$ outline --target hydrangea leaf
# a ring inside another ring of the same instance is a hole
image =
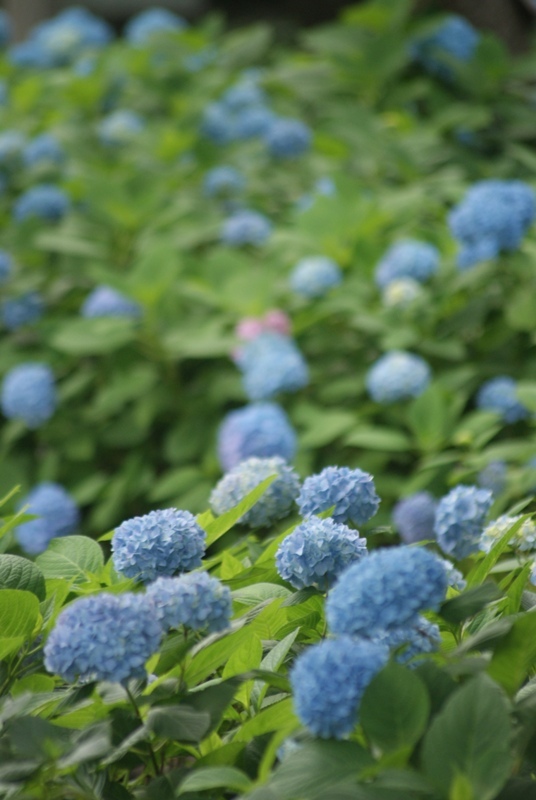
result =
[[[2,554],[0,557],[0,589],[17,589],[29,591],[35,595],[39,601],[44,600],[46,595],[45,581],[44,576],[38,566],[29,560],[16,555]]]
[[[196,770],[185,778],[180,787],[179,796],[187,792],[196,792],[220,788],[227,790],[234,790],[242,792],[247,791],[251,785],[251,781],[244,772],[232,767],[220,766],[222,767],[204,767]]]
[[[77,580],[85,578],[88,573],[98,574],[104,564],[104,559],[102,550],[98,544],[88,537],[80,536],[70,536],[53,539],[46,550],[35,559],[45,578],[60,578],[68,580]]]

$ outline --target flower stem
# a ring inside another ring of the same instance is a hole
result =
[[[134,710],[136,716],[142,725],[144,725],[144,722],[140,712],[139,708],[133,695],[129,689],[125,686],[125,690]],[[160,770],[157,762],[156,755],[151,743],[148,741],[147,743],[151,760],[153,767],[155,776],[160,775]]]

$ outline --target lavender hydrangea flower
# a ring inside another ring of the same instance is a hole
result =
[[[481,488],[488,489],[496,496],[502,492],[506,486],[507,470],[507,465],[505,461],[501,460],[494,460],[488,464],[478,473],[477,482]]]
[[[33,362],[28,362],[19,365],[8,371],[3,380],[1,394],[1,404],[4,415],[11,419],[23,420],[29,428],[37,428],[43,425],[54,414],[57,404],[57,397],[54,376],[50,368],[44,364]]]
[[[290,276],[290,287],[297,294],[309,299],[321,297],[328,293],[330,289],[339,285],[342,281],[342,273],[338,264],[331,259],[323,256],[314,256],[302,259],[295,266]]]
[[[70,208],[70,200],[63,190],[53,184],[40,184],[29,189],[19,196],[13,207],[14,219],[20,222],[30,218],[39,218],[45,221],[56,222],[61,220],[68,212]]]
[[[43,482],[34,487],[18,504],[18,510],[28,506],[26,513],[36,515],[36,519],[21,524],[15,530],[16,539],[23,550],[29,554],[37,554],[43,552],[47,547],[51,539],[72,534],[78,526],[80,516],[78,508],[73,498],[61,485],[51,482]]]
[[[40,167],[40,168],[53,166],[56,167],[62,164],[65,159],[65,154],[63,148],[53,134],[44,133],[31,140],[24,148],[22,155],[25,166],[31,168]]]
[[[351,733],[358,721],[359,708],[365,689],[376,674],[386,665],[389,655],[388,647],[380,643],[354,639],[344,636],[336,639],[328,639],[305,650],[296,660],[290,674],[295,709],[299,720],[317,737],[342,739]]]
[[[309,384],[309,374],[307,365],[300,351],[292,339],[276,332],[266,331],[247,343],[241,350],[238,360],[238,365],[243,375],[244,388],[250,400],[264,400],[269,399],[281,392],[294,392]]]
[[[411,48],[411,53],[415,61],[419,62],[430,74],[448,82],[453,81],[455,74],[453,68],[453,62],[467,63],[471,61],[474,55],[480,39],[480,34],[465,18],[453,14],[448,17],[435,32],[420,38],[414,41]]]
[[[508,376],[498,376],[488,381],[482,385],[478,392],[476,400],[477,407],[481,409],[497,412],[506,423],[513,423],[525,419],[529,416],[529,410],[518,400],[516,392],[517,386],[516,381],[512,378]]]
[[[307,125],[297,119],[276,118],[268,129],[264,137],[269,153],[276,158],[285,159],[292,159],[301,156],[310,148],[312,139],[311,131]]]
[[[12,274],[13,270],[13,262],[11,257],[9,253],[3,250],[0,250],[0,286],[4,284],[8,281]]]
[[[102,144],[109,147],[125,146],[137,139],[145,126],[144,120],[139,115],[132,111],[120,109],[112,112],[98,123],[97,133]]]
[[[123,522],[115,531],[112,541],[112,556],[115,569],[127,577],[146,583],[154,580],[158,577],[167,577],[199,567],[205,550],[205,531],[198,525],[194,516],[190,512],[174,509],[151,511],[143,516],[133,518]]]
[[[337,523],[332,519],[321,519],[313,516],[308,518],[283,540],[276,554],[276,567],[280,576],[298,589],[310,586],[315,586],[324,591],[328,590],[345,568],[367,554],[366,540],[360,537],[358,532],[341,523]]]
[[[335,522],[342,523],[350,521],[357,525],[363,524],[375,515],[380,503],[380,499],[377,495],[372,475],[357,468],[353,469],[346,467],[327,467],[319,473],[305,479],[298,500],[299,509],[302,516],[316,515],[333,508],[331,516]]]
[[[253,456],[268,458],[274,456],[280,456],[289,463],[294,458],[297,444],[296,435],[283,409],[275,403],[254,403],[231,412],[226,416],[218,431],[218,455],[223,471],[229,471],[243,460]]]
[[[391,548],[376,550],[344,571],[328,596],[326,607],[326,617],[331,631],[336,634],[368,637],[373,638],[381,632],[414,625],[422,611],[438,609],[445,596],[447,587],[447,576],[442,560],[423,547],[400,546]]]
[[[69,682],[77,680],[103,680],[125,684],[132,678],[142,678],[146,676],[145,663],[158,649],[163,635],[163,631],[150,600],[144,595],[128,593],[118,595],[103,593],[77,599],[61,612],[44,648],[45,666],[48,671],[59,675]]]
[[[86,298],[81,308],[80,314],[86,318],[109,317],[123,317],[140,318],[142,314],[142,309],[140,305],[112,287],[105,285],[101,285],[94,289]]]
[[[124,32],[125,37],[129,44],[139,47],[149,44],[154,37],[169,32],[177,32],[185,29],[188,24],[184,18],[173,13],[167,9],[157,7],[148,9],[139,13],[129,20],[125,27]]]
[[[195,572],[176,577],[161,577],[147,587],[146,593],[154,605],[157,617],[164,629],[177,628],[184,625],[193,630],[211,633],[223,630],[229,627],[232,613],[232,599],[230,589],[206,572]]]
[[[241,462],[223,476],[211,493],[209,504],[215,514],[220,515],[236,506],[255,488],[264,480],[272,475],[276,475],[275,479],[251,509],[241,517],[240,522],[253,528],[267,527],[276,521],[285,518],[290,513],[299,492],[300,484],[297,474],[282,458],[276,456],[271,458],[262,458],[253,457]]]
[[[429,492],[422,491],[413,494],[401,500],[395,505],[392,515],[394,524],[403,541],[408,545],[419,541],[434,539],[434,525],[437,502]]]
[[[458,485],[440,500],[437,508],[434,529],[438,543],[445,554],[458,559],[462,559],[473,553],[478,551],[480,538],[484,527],[484,521],[492,503],[492,495],[491,491],[473,486]]]
[[[245,185],[245,180],[243,175],[233,167],[224,165],[210,170],[206,175],[203,183],[204,193],[210,197],[227,197],[238,193],[242,191]]]
[[[521,519],[521,515],[503,515],[488,524],[483,531],[479,543],[479,549],[485,552],[489,552],[514,524]],[[521,526],[513,535],[508,545],[513,549],[522,552],[532,551],[536,549],[536,524],[532,519],[528,519],[523,522]]]
[[[44,302],[42,296],[37,291],[30,291],[16,298],[9,299],[3,302],[1,307],[2,321],[8,330],[15,330],[25,325],[36,322],[42,317],[44,309]]]
[[[248,245],[259,246],[265,243],[272,233],[272,224],[268,218],[257,212],[243,209],[236,212],[225,221],[222,228],[221,237],[223,243],[232,246],[237,246]]]
[[[420,357],[404,351],[391,351],[379,358],[368,371],[366,378],[367,389],[372,399],[379,403],[387,404],[420,396],[428,387],[431,377],[431,371],[429,365]]]
[[[395,661],[415,669],[423,660],[413,660],[418,656],[429,654],[438,650],[441,643],[440,628],[423,617],[419,617],[416,623],[406,628],[396,628],[380,637],[376,640],[386,645],[392,650],[396,650]]]
[[[375,276],[376,284],[383,289],[396,280],[409,278],[419,283],[423,283],[436,273],[439,267],[439,251],[434,246],[418,240],[408,239],[397,242],[388,249],[376,267]]]

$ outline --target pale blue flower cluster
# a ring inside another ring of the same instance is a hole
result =
[[[323,256],[312,256],[300,260],[295,266],[290,276],[290,287],[297,294],[309,299],[321,297],[327,294],[329,290],[339,285],[342,281],[342,274],[341,269],[337,263],[331,259]]]
[[[444,553],[457,559],[462,559],[478,551],[485,518],[492,504],[492,495],[491,491],[474,486],[458,485],[440,500],[437,508],[434,529],[437,541]]]
[[[228,89],[219,100],[207,106],[203,115],[202,130],[203,134],[217,144],[223,145],[235,140],[255,138],[265,135],[273,123],[275,115],[266,104],[266,95],[258,83],[259,74],[249,72],[243,74],[240,80]]]
[[[270,399],[281,392],[294,392],[306,386],[309,381],[309,373],[307,365],[302,354],[295,343],[290,337],[276,332],[266,331],[245,344],[241,349],[236,363],[242,372],[244,388],[249,400],[263,400]]]
[[[150,43],[155,37],[168,32],[178,32],[185,29],[188,24],[184,18],[173,13],[165,8],[155,7],[157,8],[150,8],[138,14],[129,20],[124,29],[124,36],[129,43],[137,47],[142,47]]]
[[[115,531],[112,541],[112,557],[116,571],[140,582],[148,583],[159,577],[172,576],[178,573],[188,571],[199,567],[205,550],[206,532],[198,525],[194,516],[190,512],[174,509],[167,509],[150,512],[143,516],[133,518],[123,522]]]
[[[529,415],[529,411],[520,401],[517,397],[517,384],[515,380],[508,376],[498,376],[488,381],[482,385],[478,392],[476,400],[476,404],[478,408],[485,410],[493,411],[501,415],[502,419],[508,423],[514,423],[527,418]]]
[[[317,515],[332,508],[331,517],[338,523],[352,522],[357,525],[363,524],[375,515],[380,505],[380,499],[377,495],[372,475],[357,468],[353,469],[346,467],[326,467],[319,473],[305,478],[298,500],[298,505],[302,516]]]
[[[47,547],[51,539],[72,534],[78,526],[80,517],[78,508],[73,498],[61,485],[51,482],[44,482],[34,487],[18,504],[18,511],[27,506],[26,513],[36,515],[36,519],[21,524],[15,530],[15,536],[20,546],[26,553],[34,555],[43,552]]]
[[[41,426],[53,416],[57,405],[57,398],[54,375],[49,367],[41,363],[27,362],[18,365],[7,372],[3,380],[0,400],[3,413],[7,418],[21,420],[30,428],[37,428]]]
[[[290,678],[296,713],[301,721],[313,734],[322,738],[343,738],[352,732],[358,721],[358,715],[362,697],[366,688],[375,675],[386,665],[389,657],[388,647],[380,643],[354,639],[345,636],[335,639],[328,639],[305,650],[296,660],[290,672]]]
[[[440,26],[436,31],[414,41],[411,48],[411,53],[415,61],[419,62],[429,73],[447,81],[451,81],[455,74],[453,68],[454,62],[469,63],[473,58],[480,39],[480,33],[464,18],[457,15],[450,15]]]
[[[243,174],[233,167],[224,165],[211,169],[205,176],[203,186],[205,194],[210,197],[225,198],[239,193],[244,189],[245,181]]]
[[[498,496],[506,487],[507,471],[507,465],[505,461],[501,460],[494,460],[488,464],[478,473],[477,480],[478,485],[482,488],[488,489],[492,492],[494,496]]]
[[[441,559],[446,571],[448,586],[462,592],[466,587],[467,583],[462,573],[456,568],[452,562],[446,559]]]
[[[41,184],[30,188],[20,195],[13,207],[13,214],[15,219],[20,222],[30,218],[38,218],[45,221],[56,222],[61,220],[68,212],[70,208],[70,200],[63,190],[52,184]]]
[[[132,678],[142,678],[146,676],[145,663],[158,649],[163,635],[163,631],[151,601],[144,595],[128,593],[120,594],[104,593],[77,599],[61,612],[44,648],[44,661],[46,669],[70,682],[80,679],[86,681],[92,680],[109,681],[125,684]]]
[[[406,544],[410,544],[424,540],[434,539],[434,525],[437,503],[433,496],[427,491],[420,491],[400,500],[393,509],[392,518],[399,535]]]
[[[142,309],[140,305],[112,287],[106,285],[102,285],[95,288],[86,298],[80,310],[81,315],[86,318],[109,317],[123,317],[140,318],[142,314]]]
[[[331,631],[336,634],[368,637],[372,638],[384,631],[389,631],[414,625],[423,611],[438,609],[445,596],[447,587],[447,574],[441,559],[423,547],[403,546],[376,550],[344,571],[330,593],[326,603],[326,617]]]
[[[0,285],[6,283],[11,276],[13,269],[13,261],[11,255],[7,252],[3,250],[0,250]]]
[[[242,209],[237,211],[224,222],[222,227],[221,236],[223,243],[232,246],[237,246],[248,245],[259,246],[265,243],[272,233],[273,226],[270,220],[262,214],[251,210]]]
[[[44,302],[40,293],[36,291],[30,291],[18,297],[9,299],[3,302],[1,308],[1,313],[3,324],[10,330],[15,330],[23,326],[36,322],[42,317],[44,310]]]
[[[220,515],[235,507],[254,489],[263,481],[271,475],[277,476],[254,506],[239,519],[241,523],[253,528],[262,528],[288,516],[295,503],[300,487],[300,481],[294,470],[279,455],[269,458],[252,457],[241,462],[223,476],[211,493],[209,504],[215,514]]]
[[[0,47],[5,47],[8,43],[10,39],[12,34],[11,23],[10,17],[6,11],[0,10]]]
[[[109,114],[99,122],[97,129],[99,139],[103,145],[110,147],[126,146],[136,140],[143,131],[145,126],[144,120],[135,112],[125,109],[118,109]]]
[[[312,134],[310,128],[304,123],[297,119],[283,118],[276,118],[268,128],[264,137],[269,152],[273,157],[281,159],[293,159],[302,155],[310,149],[312,138]]]
[[[479,549],[485,552],[489,552],[514,524],[521,519],[521,515],[502,515],[486,526],[482,533],[479,543]],[[532,519],[527,519],[513,535],[508,545],[513,549],[522,552],[527,552],[536,550],[536,524]]]
[[[218,632],[229,627],[232,610],[232,599],[230,589],[206,572],[195,572],[177,577],[161,577],[147,587],[146,593],[155,607],[158,620],[164,629],[177,628],[183,625],[195,631]]]
[[[395,661],[415,669],[421,663],[422,659],[413,660],[418,656],[429,654],[438,650],[441,643],[440,629],[437,624],[432,623],[421,615],[413,625],[403,628],[397,628],[380,636],[377,640],[389,647],[391,651],[395,650]]]
[[[459,241],[461,248],[458,257],[458,265],[460,269],[467,269],[479,262],[497,257],[500,252],[517,250],[526,232],[536,217],[536,196],[532,188],[522,181],[490,179],[475,183],[467,192],[463,200],[449,214],[449,227],[454,237]]]
[[[375,280],[377,285],[383,289],[396,280],[404,278],[410,278],[419,283],[423,283],[436,273],[439,267],[439,251],[434,246],[418,240],[408,239],[396,243],[388,249],[378,264],[375,271]]]
[[[256,403],[238,409],[227,414],[218,431],[218,456],[223,470],[228,471],[245,459],[255,455],[262,459],[274,456],[280,456],[289,463],[294,457],[297,445],[296,435],[283,409],[275,403]]]
[[[359,532],[329,518],[322,519],[311,515],[288,536],[282,542],[275,556],[277,570],[280,576],[298,589],[310,586],[314,586],[323,591],[327,591],[346,568],[367,554],[366,540],[360,537]]]
[[[385,354],[376,361],[369,370],[366,376],[366,387],[372,399],[378,403],[387,404],[417,397],[425,391],[431,381],[431,370],[426,361],[420,357],[408,352],[394,350]]]
[[[23,160],[26,167],[34,168],[38,167],[40,168],[53,166],[56,167],[62,164],[65,159],[65,152],[56,137],[51,134],[44,133],[31,140],[24,148],[22,154]]]

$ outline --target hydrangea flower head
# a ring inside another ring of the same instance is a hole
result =
[[[445,554],[458,559],[462,559],[473,553],[478,551],[480,539],[484,526],[484,521],[492,503],[492,495],[491,491],[473,486],[458,485],[440,500],[437,508],[434,529],[438,543]]]
[[[305,650],[296,660],[290,674],[290,679],[296,713],[301,722],[317,737],[343,739],[350,734],[358,722],[359,709],[365,689],[374,677],[387,663],[390,649],[384,644],[342,636],[335,639],[327,639]]]
[[[265,243],[272,233],[272,224],[269,219],[262,214],[249,210],[240,210],[236,212],[225,221],[222,228],[221,237],[223,243],[232,246],[252,245],[259,246]]]
[[[26,362],[15,367],[8,371],[3,380],[1,394],[1,404],[3,413],[7,418],[23,420],[29,428],[37,428],[43,425],[54,414],[57,404],[57,397],[54,376],[50,368],[42,363]]]
[[[437,502],[429,492],[421,491],[400,500],[394,507],[392,516],[394,524],[403,541],[408,545],[419,541],[434,539],[434,525]]]
[[[47,69],[53,66],[52,59],[41,43],[32,38],[9,47],[7,54],[7,59],[10,64],[17,67],[41,69]]]
[[[450,15],[434,33],[413,41],[411,51],[413,58],[423,66],[429,73],[449,82],[454,78],[452,63],[457,61],[463,63],[470,62],[474,55],[480,39],[480,33],[464,18],[457,15]]]
[[[136,113],[131,110],[120,109],[112,112],[99,122],[97,131],[99,139],[103,145],[111,147],[124,146],[136,140],[142,132],[145,126],[144,120]]]
[[[239,463],[223,476],[212,492],[209,503],[213,511],[219,516],[238,505],[254,488],[271,475],[277,476],[262,496],[248,512],[240,519],[241,523],[254,528],[266,527],[278,520],[287,517],[294,505],[300,486],[299,478],[293,469],[279,455],[271,458],[252,457]]]
[[[488,489],[496,496],[500,494],[504,489],[506,485],[507,469],[507,465],[505,461],[499,460],[495,460],[486,465],[478,474],[477,483],[481,488]]]
[[[123,317],[140,318],[142,314],[142,309],[140,305],[113,288],[105,285],[101,285],[93,290],[86,298],[81,308],[81,315],[86,318],[109,317]]]
[[[521,517],[521,515],[512,516],[510,515],[503,515],[498,518],[487,525],[482,533],[479,544],[480,551],[489,552],[493,547]],[[512,549],[523,552],[536,550],[536,523],[530,519],[526,519],[514,535],[508,544]]]
[[[269,153],[273,156],[280,159],[292,159],[303,155],[311,147],[312,136],[310,128],[299,120],[286,118],[276,118],[269,127],[264,137]]]
[[[138,47],[144,46],[151,42],[154,37],[163,33],[180,31],[187,27],[187,23],[185,19],[173,13],[167,9],[156,7],[141,12],[129,20],[125,27],[124,34],[126,39],[130,44]]]
[[[262,400],[269,399],[281,392],[294,392],[309,384],[309,374],[307,365],[299,349],[291,338],[274,332],[264,332],[247,343],[240,351],[237,363],[242,373],[244,386],[247,396],[252,400]]]
[[[395,629],[378,637],[378,641],[388,646],[391,651],[396,650],[395,661],[413,668],[422,663],[421,659],[414,661],[415,657],[434,652],[438,650],[441,643],[440,629],[435,623],[431,623],[425,617],[419,617],[416,623],[408,627]]]
[[[52,184],[41,184],[30,188],[20,195],[13,207],[13,214],[15,219],[20,222],[30,218],[38,218],[45,221],[54,222],[60,221],[68,212],[70,208],[70,200],[63,190]]]
[[[385,354],[376,361],[369,370],[366,377],[366,387],[372,399],[379,403],[386,404],[417,397],[421,395],[429,385],[431,377],[430,367],[424,359],[411,353],[393,350]]]
[[[6,283],[10,277],[13,271],[13,262],[12,258],[9,253],[3,250],[0,250],[0,286]]]
[[[33,323],[37,321],[42,317],[44,309],[44,304],[42,296],[37,291],[30,291],[16,298],[5,300],[1,307],[2,319],[5,326],[10,330],[15,330],[25,325]]]
[[[296,453],[297,437],[284,410],[278,404],[265,402],[252,404],[228,413],[218,430],[218,455],[223,471],[229,471],[243,460],[255,456],[262,458],[279,456],[289,463]]]
[[[25,146],[22,154],[24,163],[28,167],[38,167],[57,166],[62,164],[65,159],[65,154],[63,149],[56,137],[51,134],[45,133],[34,138]]]
[[[328,293],[330,289],[339,285],[342,281],[342,273],[338,264],[331,259],[323,256],[315,256],[301,259],[294,268],[290,276],[290,287],[297,294],[309,299],[321,297]]]
[[[233,167],[229,166],[220,166],[211,170],[206,174],[203,185],[205,194],[210,197],[227,197],[238,193],[242,191],[245,185],[245,180],[243,175]]]
[[[10,18],[6,11],[0,10],[0,47],[5,47],[8,43],[11,38],[12,31]]]
[[[272,309],[265,313],[263,321],[265,329],[285,336],[289,336],[291,331],[291,323],[290,319],[286,313],[279,309]]]
[[[29,554],[37,554],[43,552],[47,547],[51,539],[72,534],[76,529],[79,523],[79,510],[71,495],[59,484],[51,482],[44,482],[34,487],[21,501],[18,505],[18,511],[28,505],[27,514],[37,515],[37,518],[21,524],[15,530],[16,539],[23,550]]]
[[[59,675],[70,683],[79,679],[109,681],[124,684],[132,678],[142,678],[146,676],[145,663],[157,650],[162,639],[163,631],[150,600],[144,595],[128,593],[120,594],[103,593],[77,599],[61,612],[44,648],[45,666],[48,671]]]
[[[165,631],[183,625],[195,631],[217,632],[229,627],[232,610],[232,599],[230,590],[217,579],[204,572],[197,572],[174,577],[161,577],[147,587],[146,593],[154,605],[158,619]]]
[[[313,516],[308,518],[283,540],[276,554],[276,565],[279,575],[298,589],[314,585],[321,590],[327,591],[344,569],[367,554],[366,540],[360,537],[358,532],[329,518],[323,519]]]
[[[100,49],[106,46],[113,38],[112,28],[103,20],[81,7],[69,7],[53,18],[39,24],[31,32],[28,44],[35,48],[36,52],[41,54],[40,62],[33,65],[48,67],[61,66],[71,63],[85,49]]]
[[[305,478],[298,500],[299,509],[302,516],[316,515],[333,508],[331,515],[332,519],[338,523],[352,522],[357,525],[363,524],[375,515],[380,503],[380,499],[377,495],[372,475],[357,468],[353,469],[346,467],[326,467],[319,473]]]
[[[441,559],[423,547],[410,547],[402,546],[375,550],[368,556],[345,570],[329,594],[326,605],[326,617],[331,631],[336,634],[373,638],[382,632],[414,625],[418,620],[420,613],[426,610],[437,610],[444,599],[447,587],[447,574]]]
[[[434,246],[418,240],[408,239],[395,243],[384,255],[376,267],[375,276],[376,284],[384,290],[391,282],[404,278],[410,278],[419,283],[423,283],[436,273],[439,267],[439,251]]]
[[[467,583],[462,573],[456,568],[452,562],[446,559],[441,559],[446,571],[448,586],[461,592],[466,588]]]
[[[209,104],[204,111],[201,126],[201,131],[206,138],[219,145],[224,145],[233,140],[236,136],[236,121],[235,117],[223,103],[218,102]]]
[[[5,130],[0,133],[0,165],[4,168],[11,169],[18,164],[19,160],[22,156],[22,153],[26,143],[26,137],[21,132],[14,130]]]
[[[417,299],[422,296],[423,292],[421,284],[412,278],[399,278],[388,283],[383,290],[382,295],[382,299],[383,305],[387,308],[405,308],[411,305]]]
[[[112,541],[112,553],[115,570],[129,578],[146,583],[154,580],[159,577],[167,577],[199,567],[205,550],[205,531],[198,525],[194,516],[190,512],[174,509],[168,509],[149,512],[143,516],[130,519],[122,523],[115,531]]]
[[[529,416],[529,410],[518,400],[516,391],[517,387],[516,381],[512,378],[508,376],[498,376],[488,381],[482,385],[477,394],[476,403],[478,408],[499,413],[504,421],[508,423],[513,423],[525,419]]]
[[[246,108],[257,107],[262,107],[266,100],[264,92],[255,80],[242,79],[237,83],[226,90],[222,97],[222,102],[230,111],[237,112]]]
[[[234,121],[235,133],[235,138],[244,140],[264,136],[269,130],[274,121],[275,117],[274,113],[268,108],[262,105],[246,107],[240,110],[236,116]]]

